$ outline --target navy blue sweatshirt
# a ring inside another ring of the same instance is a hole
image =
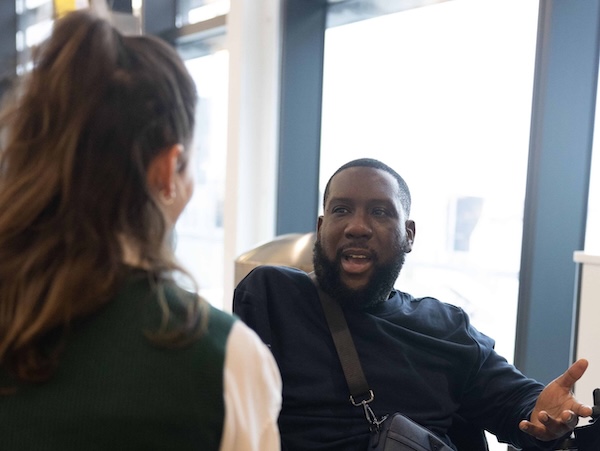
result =
[[[493,350],[494,341],[475,329],[462,309],[429,297],[418,299],[396,290],[386,302],[363,310],[343,309],[367,380],[376,397],[370,405],[378,417],[398,411],[431,430],[450,444],[447,434],[454,414],[458,413],[470,422],[497,435],[499,439],[520,447],[530,446],[537,442],[518,429],[519,421],[529,416],[544,385],[526,377]],[[279,422],[283,448],[288,451],[305,450],[366,450],[369,437],[369,427],[362,408],[351,405],[347,385],[315,287],[306,273],[292,268],[263,266],[252,271],[236,288],[233,309],[262,339],[270,348],[279,366],[283,381],[283,405]]]

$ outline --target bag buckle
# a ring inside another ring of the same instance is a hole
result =
[[[369,390],[369,394],[368,399],[365,399],[358,402],[356,402],[353,395],[350,395],[350,399],[353,405],[358,407],[359,406],[367,404],[374,400],[374,394],[372,390]]]
[[[371,432],[378,432],[381,424],[385,421],[388,415],[386,415],[380,419],[377,418],[373,411],[368,404],[374,399],[374,394],[372,390],[369,390],[369,396],[361,401],[356,401],[353,395],[350,395],[350,399],[353,405],[357,407],[362,406],[364,411],[365,417],[371,426],[370,427]]]

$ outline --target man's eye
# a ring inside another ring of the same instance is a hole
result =
[[[337,207],[332,208],[332,213],[344,213],[348,212],[348,208],[339,206]]]
[[[375,208],[372,213],[376,216],[385,216],[387,215],[387,211],[385,209],[381,208]]]

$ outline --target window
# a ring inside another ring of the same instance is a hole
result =
[[[17,74],[22,74],[31,69],[32,61],[32,50],[50,36],[55,18],[63,15],[67,12],[90,7],[90,0],[16,0],[15,7],[17,22],[16,44],[17,58],[17,65],[16,70]],[[115,27],[124,34],[141,34],[141,24],[140,17],[141,11],[140,0],[132,0],[133,14],[126,14],[108,10]],[[94,8],[93,1],[90,8]]]
[[[323,92],[320,191],[336,168],[353,158],[370,157],[379,159],[396,169],[407,181],[413,196],[412,218],[416,221],[416,239],[396,286],[416,296],[431,296],[466,309],[475,327],[497,340],[496,349],[510,361],[513,357],[518,297],[518,285],[534,71],[538,6],[538,0],[453,0],[333,27],[326,30]]]
[[[54,3],[50,0],[16,0],[17,26],[16,47],[17,53],[17,73],[22,74],[28,70],[31,63],[31,49],[49,37],[52,29],[54,14]]]
[[[178,25],[180,26],[207,21],[216,17],[226,15],[230,9],[230,0],[178,0],[178,8],[179,12]]]
[[[198,285],[200,294],[215,306],[222,308],[223,298],[223,247],[224,243],[223,224],[223,210],[225,179],[226,153],[227,92],[228,84],[228,51],[219,49],[211,53],[187,60],[186,65],[195,81],[199,97],[196,116],[196,125],[192,163],[195,181],[194,194],[176,226],[176,255],[186,269],[190,271]]]
[[[229,0],[177,0],[177,24],[179,28],[176,40],[176,46],[195,82],[198,96],[192,158],[192,167],[194,178],[194,194],[177,222],[175,233],[175,253],[182,266],[193,275],[200,295],[218,308],[223,308],[224,277],[224,230],[223,219],[227,146],[227,116],[229,69],[229,53],[226,49],[224,19],[229,11]]]
[[[594,206],[600,205],[600,140],[596,134],[600,129],[600,97],[597,96],[597,99],[594,130],[596,131],[593,142],[589,192],[588,207],[587,213],[588,213],[586,229],[585,244],[585,251],[596,255],[600,255],[600,236],[597,231],[600,230],[600,210]]]

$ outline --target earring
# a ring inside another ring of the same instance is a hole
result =
[[[162,204],[167,206],[173,204],[174,201],[176,197],[176,192],[174,189],[172,190],[163,189],[159,191],[159,197],[160,201]]]

